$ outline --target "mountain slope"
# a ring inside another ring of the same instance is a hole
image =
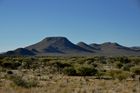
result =
[[[1,55],[15,55],[32,56],[50,56],[48,55],[57,56],[61,56],[59,55],[66,56],[70,56],[68,55],[77,56],[109,56],[140,56],[140,48],[138,47],[127,47],[120,45],[116,43],[107,42],[102,44],[96,44],[94,43],[89,45],[83,42],[80,42],[76,45],[74,44],[66,38],[64,37],[48,37],[39,42],[30,46],[28,46],[24,48],[19,48],[13,51],[9,51]]]
[[[35,55],[33,52],[28,50],[28,49],[23,48],[19,48],[13,51],[9,51],[5,53],[1,54],[3,55],[14,56],[23,56],[21,55],[27,56],[31,56]]]
[[[140,55],[140,52],[137,51],[128,47],[123,46],[116,43],[106,42],[107,43],[99,44],[92,44],[89,46],[96,48],[100,50],[98,53],[101,55],[116,56],[125,56],[128,55],[126,56],[136,55]]]
[[[138,51],[140,51],[140,47],[131,47],[131,49]]]
[[[48,37],[44,39],[38,43],[35,44],[27,47],[25,48],[27,49],[37,54],[37,55],[42,54],[40,55],[45,54],[75,54],[79,53],[78,54],[90,52],[90,51],[85,49],[78,46],[77,46],[68,40],[67,38],[63,37]],[[32,51],[34,50],[37,52]]]
[[[81,47],[94,53],[96,50],[94,47],[92,47],[89,45],[83,42],[79,42],[78,44],[77,42],[77,46]]]

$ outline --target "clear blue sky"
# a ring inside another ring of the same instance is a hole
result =
[[[51,36],[62,36],[66,37],[74,43],[76,43],[80,41],[83,41],[89,44],[90,43],[116,42],[117,42],[123,45],[130,46],[140,46],[140,0],[0,0],[0,52],[15,49],[19,47],[24,47],[35,43],[41,40],[46,37]]]

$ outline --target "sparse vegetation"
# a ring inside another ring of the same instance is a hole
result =
[[[31,93],[31,89],[34,93],[73,93],[75,90],[75,93],[94,93],[98,92],[105,93],[135,93],[139,91],[137,87],[138,87],[138,79],[134,79],[140,75],[140,57],[56,57],[50,57],[52,56],[44,57],[22,57],[18,56],[12,57],[5,56],[1,57],[0,58],[0,93],[10,93],[4,90],[11,90],[17,93],[27,93]],[[123,90],[124,86],[129,89],[128,90],[128,91],[124,89]]]

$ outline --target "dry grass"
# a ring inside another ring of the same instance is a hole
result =
[[[42,77],[38,78],[38,85],[37,87],[29,88],[25,88],[14,85],[14,83],[12,81],[6,80],[5,79],[1,80],[0,85],[0,93],[140,93],[138,89],[139,89],[138,84],[138,82],[134,81],[127,81],[125,80],[121,82],[117,80],[104,80],[94,79],[94,77],[74,77],[58,75],[54,75],[52,76]]]

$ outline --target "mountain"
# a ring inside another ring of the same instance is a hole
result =
[[[79,42],[78,44],[77,42],[77,46],[78,46],[85,49],[90,51],[94,53],[96,50],[96,48],[92,47],[89,45],[83,42]]]
[[[33,52],[28,50],[28,49],[23,48],[19,48],[13,51],[9,51],[5,53],[1,54],[3,55],[14,56],[26,55],[24,56],[31,56],[35,55]]]
[[[69,55],[76,54],[82,54],[82,53],[84,54],[90,52],[90,51],[81,47],[77,46],[68,40],[67,38],[63,37],[48,37],[44,39],[38,43],[35,44],[27,47],[25,48],[33,52],[38,55],[54,55],[54,54],[58,55],[59,54],[64,55],[68,54],[67,55],[71,54]]]
[[[138,51],[140,51],[140,47],[131,47],[131,49]]]
[[[127,47],[120,45],[117,43],[106,42],[102,44],[90,44],[90,46],[95,48],[101,51],[98,52],[99,55],[116,56],[125,56],[128,55],[126,56],[136,55],[140,55],[140,52],[137,51],[128,47]]]
[[[101,50],[100,44],[97,44],[93,43],[88,46],[90,46],[95,49],[97,50]]]
[[[63,56],[71,56],[69,55],[78,56],[140,56],[140,47],[127,47],[120,45],[117,43],[108,42],[100,44],[94,44],[96,43],[88,44],[87,44],[83,42],[79,42],[78,44],[74,44],[66,38],[64,37],[48,37],[35,44],[28,46],[24,48],[19,48],[15,50],[4,53],[1,55],[10,55],[8,56],[14,55],[31,56]]]

